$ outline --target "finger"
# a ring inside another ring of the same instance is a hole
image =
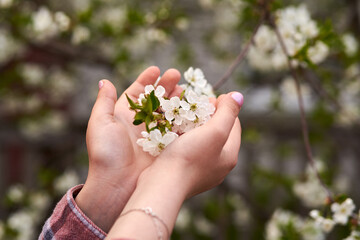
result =
[[[160,74],[160,70],[159,68],[155,66],[151,66],[141,73],[134,83],[124,92],[136,100],[139,96],[141,92],[142,94],[146,85],[154,84],[159,76]]]
[[[215,99],[215,105],[217,108],[217,104],[221,102],[222,100],[227,94],[222,94],[216,98]]]
[[[240,147],[241,141],[241,127],[239,119],[237,118],[233,126],[228,139],[227,140],[223,148],[220,156],[220,160],[226,163],[227,166],[229,170],[233,169],[236,165],[238,159],[238,155]]]
[[[104,80],[99,81],[99,90],[98,95],[91,114],[92,117],[97,117],[101,118],[105,116],[113,116],[114,112],[115,104],[117,100],[117,94],[116,89],[113,84],[109,81],[104,79]]]
[[[166,71],[161,78],[158,84],[159,85],[163,86],[165,89],[166,94],[165,95],[167,98],[171,94],[177,85],[181,77],[181,75],[179,71],[175,69],[170,69]]]
[[[169,95],[168,97],[171,98],[175,96],[180,97],[180,96],[183,91],[182,87],[181,87],[178,85],[176,85],[174,89]]]
[[[234,124],[235,120],[236,120],[243,102],[243,95],[237,92],[233,92],[225,95],[219,98],[217,102],[217,108],[215,113],[211,119],[210,119],[206,125],[213,130],[209,131],[209,135],[213,134],[214,136],[208,136],[217,141],[219,145],[223,146],[228,138]]]
[[[215,107],[216,105],[216,98],[214,97],[210,97],[209,99],[210,103],[214,105]]]

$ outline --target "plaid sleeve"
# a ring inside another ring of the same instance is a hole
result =
[[[79,185],[70,189],[66,194],[59,202],[56,206],[51,216],[47,220],[44,225],[41,233],[38,240],[53,240],[59,239],[73,240],[71,239],[84,240],[82,239],[92,240],[105,239],[106,233],[94,224],[79,208],[76,203],[74,198],[79,192],[82,189],[83,185]]]

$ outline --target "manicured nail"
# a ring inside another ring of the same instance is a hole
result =
[[[232,94],[231,97],[237,102],[240,107],[243,105],[244,99],[242,94],[238,92],[236,92]]]
[[[104,85],[103,81],[99,81],[99,88],[100,90],[103,86]]]

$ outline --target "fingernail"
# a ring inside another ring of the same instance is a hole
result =
[[[100,90],[103,86],[104,85],[103,81],[99,81],[99,88]]]
[[[243,105],[244,99],[243,95],[241,93],[237,92],[234,93],[230,96],[237,102],[240,107]]]

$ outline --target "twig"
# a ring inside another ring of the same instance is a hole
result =
[[[269,20],[274,30],[280,44],[283,52],[287,58],[287,63],[291,74],[295,81],[296,90],[297,94],[299,107],[300,111],[302,130],[303,139],[305,147],[308,160],[314,171],[321,185],[327,193],[329,200],[333,203],[333,195],[329,188],[325,184],[321,178],[316,166],[315,162],[313,158],[312,150],[310,145],[309,136],[308,124],[307,123],[304,105],[303,99],[300,86],[300,82],[295,69],[293,65],[289,54],[286,46],[276,24],[272,17],[270,15]]]
[[[230,66],[220,80],[214,85],[213,89],[216,90],[224,84],[230,77],[233,73],[237,67],[242,61],[246,55],[252,42],[253,42],[257,32],[259,28],[262,24],[264,21],[264,17],[262,17],[252,33],[251,37],[250,38],[235,60]]]

